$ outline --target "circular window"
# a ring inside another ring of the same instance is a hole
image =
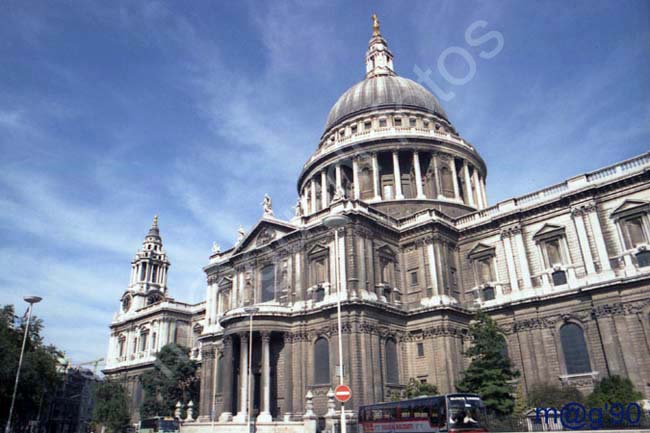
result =
[[[124,312],[128,311],[130,307],[131,303],[131,297],[127,295],[122,300],[122,308]]]

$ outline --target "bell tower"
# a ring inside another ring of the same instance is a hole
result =
[[[131,263],[131,274],[128,288],[122,298],[122,313],[127,313],[163,300],[167,294],[167,273],[171,264],[163,247],[158,224],[158,216],[155,215],[152,225],[144,239],[142,248],[137,251]]]

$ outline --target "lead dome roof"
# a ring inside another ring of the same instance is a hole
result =
[[[398,108],[419,110],[438,115],[447,119],[447,115],[437,99],[421,85],[409,79],[394,75],[381,75],[367,78],[348,89],[338,100],[331,109],[327,119],[325,127],[326,131],[340,121],[353,115],[385,108]]]

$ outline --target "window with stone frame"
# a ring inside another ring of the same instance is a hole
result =
[[[440,170],[440,177],[441,183],[442,193],[445,197],[449,197],[453,198],[455,195],[453,183],[453,177],[450,169],[445,165],[443,165]]]
[[[564,267],[570,263],[567,241],[566,242],[565,228],[561,226],[546,224],[532,238],[537,244],[542,257],[544,268],[553,270],[551,274],[553,285],[557,286],[562,285],[567,283],[567,276]]]
[[[581,327],[574,323],[565,323],[560,329],[560,337],[566,371],[569,375],[574,374],[587,373],[591,372],[590,359],[583,331]]]
[[[126,337],[124,336],[120,336],[118,342],[118,347],[119,357],[123,357],[127,354],[125,353],[126,347]]]
[[[397,345],[394,339],[390,338],[386,340],[385,348],[386,374],[386,382],[391,384],[395,384],[399,383],[398,356]]]
[[[261,302],[271,301],[275,299],[275,266],[272,264],[268,264],[262,268],[260,272]]]
[[[495,274],[495,266],[496,248],[479,242],[467,255],[472,265],[475,284],[477,286],[491,284],[496,281]]]
[[[330,377],[329,342],[325,337],[319,337],[314,344],[314,364],[313,362],[314,367],[313,371],[314,377],[314,384],[316,385],[329,384],[331,380]]]
[[[483,288],[481,292],[481,296],[483,301],[487,301],[494,300],[496,295],[495,294],[495,290],[493,287],[489,286],[484,288]]]
[[[394,258],[386,255],[381,254],[379,258],[380,268],[380,280],[382,284],[385,284],[391,287],[394,287],[394,281],[395,265]]]
[[[360,167],[359,179],[360,185],[360,198],[365,200],[366,199],[370,199],[374,197],[373,174],[371,165],[364,165]]]
[[[149,334],[148,330],[141,332],[140,337],[140,351],[144,353],[147,349],[148,340]]]
[[[627,200],[612,212],[611,216],[617,225],[619,233],[622,239],[623,246],[625,250],[632,250],[649,243],[650,235],[650,220],[649,216],[650,210],[650,202],[635,200]]]
[[[309,269],[308,267],[309,277],[309,284],[311,287],[322,284],[329,281],[329,249],[318,244],[316,247],[312,248],[309,254],[308,259]]]

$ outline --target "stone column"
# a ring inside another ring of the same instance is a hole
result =
[[[201,368],[200,393],[201,397],[199,411],[199,421],[209,421],[213,402],[214,389],[211,389],[214,379],[213,375],[214,371],[214,365],[215,353],[214,346],[210,345],[202,346],[201,353],[202,364]]]
[[[420,199],[426,198],[423,192],[422,184],[421,169],[419,159],[419,155],[417,151],[413,151],[413,163],[415,171],[416,184],[417,198]]]
[[[510,233],[504,231],[501,235],[502,240],[504,247],[504,251],[509,278],[512,292],[519,289],[519,288],[513,254],[511,242],[510,237]]]
[[[374,200],[381,200],[380,188],[379,169],[378,164],[377,153],[373,151],[372,156],[373,179]]]
[[[328,204],[328,189],[327,172],[325,169],[321,171],[321,206],[323,209],[327,208]]]
[[[248,339],[248,333],[239,333],[240,341],[240,389],[239,398],[240,396],[239,410],[234,420],[241,423],[246,422],[247,418],[248,402]]]
[[[262,380],[261,384],[262,388],[262,410],[257,418],[257,422],[272,422],[272,417],[270,411],[270,388],[271,384],[270,373],[270,332],[262,332],[261,336],[262,338]]]
[[[360,186],[359,182],[358,163],[358,157],[356,156],[352,158],[353,170],[353,180],[354,186],[353,184],[354,199],[356,200],[360,199]]]
[[[439,296],[438,278],[437,274],[436,257],[434,251],[433,239],[427,245],[428,260],[433,296]]]
[[[481,183],[480,183],[484,207],[488,207],[488,204],[486,190],[486,179],[482,177],[481,178]]]
[[[395,199],[403,199],[404,197],[402,192],[401,181],[401,175],[399,162],[398,151],[392,151],[393,163],[394,182],[395,190]]]
[[[455,159],[452,155],[451,159],[451,163],[450,164],[453,178],[454,198],[458,200],[459,198],[462,202],[462,197],[460,197],[458,181],[458,177],[456,167]]]
[[[316,196],[317,198],[316,191],[316,183],[314,178],[312,178],[311,183],[311,188],[310,194],[311,192],[311,210],[310,208],[311,213],[316,213],[317,211],[317,207]]]
[[[232,337],[227,336],[223,338],[224,348],[224,353],[222,363],[223,373],[221,377],[223,378],[223,383],[221,386],[223,406],[221,409],[221,413],[219,417],[220,422],[230,421],[232,417],[232,411],[233,365]]]
[[[335,175],[336,187],[337,189],[340,188],[342,189],[342,182],[341,171],[341,167],[340,163],[337,163],[335,166]]]
[[[589,275],[595,273],[595,269],[593,257],[590,248],[586,230],[584,222],[582,209],[574,208],[571,213],[578,237],[580,248],[585,266],[586,273]]]
[[[438,161],[439,161],[437,152],[432,154],[434,170],[434,176],[436,192],[436,196],[433,198],[440,199],[445,197],[442,191],[442,183],[440,177],[440,173]]]
[[[601,270],[606,271],[611,271],[611,265],[600,223],[597,212],[597,208],[593,205],[587,209],[591,228],[598,253],[600,266]]]
[[[482,201],[482,196],[480,192],[480,185],[479,181],[478,170],[476,169],[475,168],[472,175],[474,186],[475,184],[476,200],[479,209],[483,209],[485,207]]]
[[[472,188],[469,171],[469,166],[467,162],[465,161],[463,165],[464,170],[465,186],[467,198],[467,204],[473,207],[476,207],[473,196],[472,192]]]
[[[531,278],[528,263],[525,246],[520,228],[518,228],[513,231],[514,235],[514,241],[516,246],[517,252],[520,268],[522,275],[522,280],[524,288],[531,288],[532,286]]]
[[[309,213],[309,210],[307,204],[307,196],[306,187],[305,189],[301,195],[301,203],[304,216],[305,215]]]

